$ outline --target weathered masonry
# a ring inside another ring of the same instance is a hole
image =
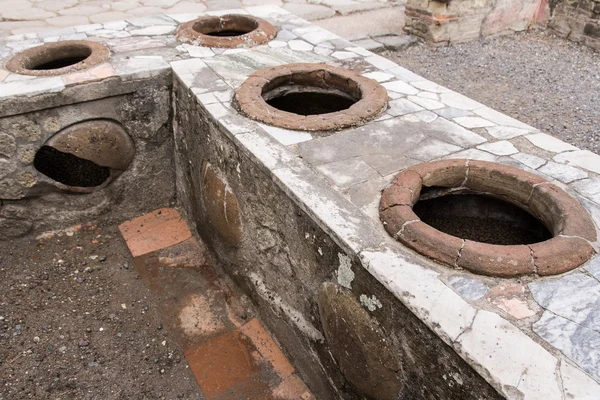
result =
[[[600,3],[596,0],[578,0],[574,1],[560,0],[510,0],[506,1],[442,0],[408,0],[406,7],[406,31],[414,35],[421,37],[434,44],[446,44],[467,41],[485,37],[525,31],[536,26],[546,27],[563,37],[600,50]]]
[[[417,75],[388,60],[356,46],[277,7],[264,6],[204,15],[167,15],[72,28],[75,33],[53,32],[13,36],[0,43],[0,108],[0,240],[93,218],[122,220],[171,204],[178,205],[229,275],[249,297],[307,385],[318,399],[596,399],[600,391],[600,261],[597,257],[600,216],[600,155],[579,149]]]
[[[580,0],[576,1],[554,1],[549,4],[552,11],[552,18],[548,26],[562,36],[574,41],[582,43],[593,48],[600,49],[600,2],[596,0]]]

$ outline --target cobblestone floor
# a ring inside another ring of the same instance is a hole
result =
[[[393,7],[401,2],[397,0],[0,0],[0,37],[61,27],[99,23],[164,13],[191,13],[227,9],[234,9],[246,6],[271,4],[278,5],[303,18],[310,20],[327,19],[337,16],[345,16],[354,13]]]

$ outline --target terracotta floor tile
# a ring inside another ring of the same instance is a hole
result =
[[[294,368],[287,359],[271,336],[257,319],[254,319],[241,327],[240,331],[250,338],[250,339],[264,358],[270,362],[277,373],[282,379],[286,379],[294,372]]]
[[[119,228],[133,256],[135,257],[161,249],[181,242],[191,237],[191,234],[185,222],[177,210],[169,208],[163,208],[121,224]]]
[[[255,400],[263,400],[271,398],[270,393],[268,371],[263,370],[265,366],[261,356],[253,345],[249,338],[236,330],[224,334],[199,346],[185,352],[187,360],[207,400],[244,399]]]

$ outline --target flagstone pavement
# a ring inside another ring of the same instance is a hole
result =
[[[247,6],[275,4],[305,19],[322,21],[324,27],[350,39],[364,39],[370,36],[401,34],[404,23],[403,0],[115,0],[0,0],[0,37],[79,25],[104,23],[110,21],[160,14],[193,13],[231,9],[236,9]],[[364,24],[365,20],[378,22],[371,24]]]

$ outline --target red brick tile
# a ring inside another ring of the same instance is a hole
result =
[[[286,379],[294,372],[294,368],[287,359],[271,336],[257,319],[254,319],[249,322],[240,328],[240,331],[248,337],[264,358],[270,362],[273,368],[282,379]]]
[[[177,210],[168,208],[163,208],[121,224],[119,228],[133,256],[135,257],[179,243],[191,237],[189,229]]]
[[[185,352],[187,360],[207,400],[243,399],[254,400],[264,400],[270,398],[269,380],[265,377],[263,360],[259,353],[253,345],[250,339],[236,330],[224,334],[199,346]]]
[[[296,375],[292,375],[284,381],[273,391],[272,395],[274,400],[317,400],[314,396],[306,386],[302,380]]]

